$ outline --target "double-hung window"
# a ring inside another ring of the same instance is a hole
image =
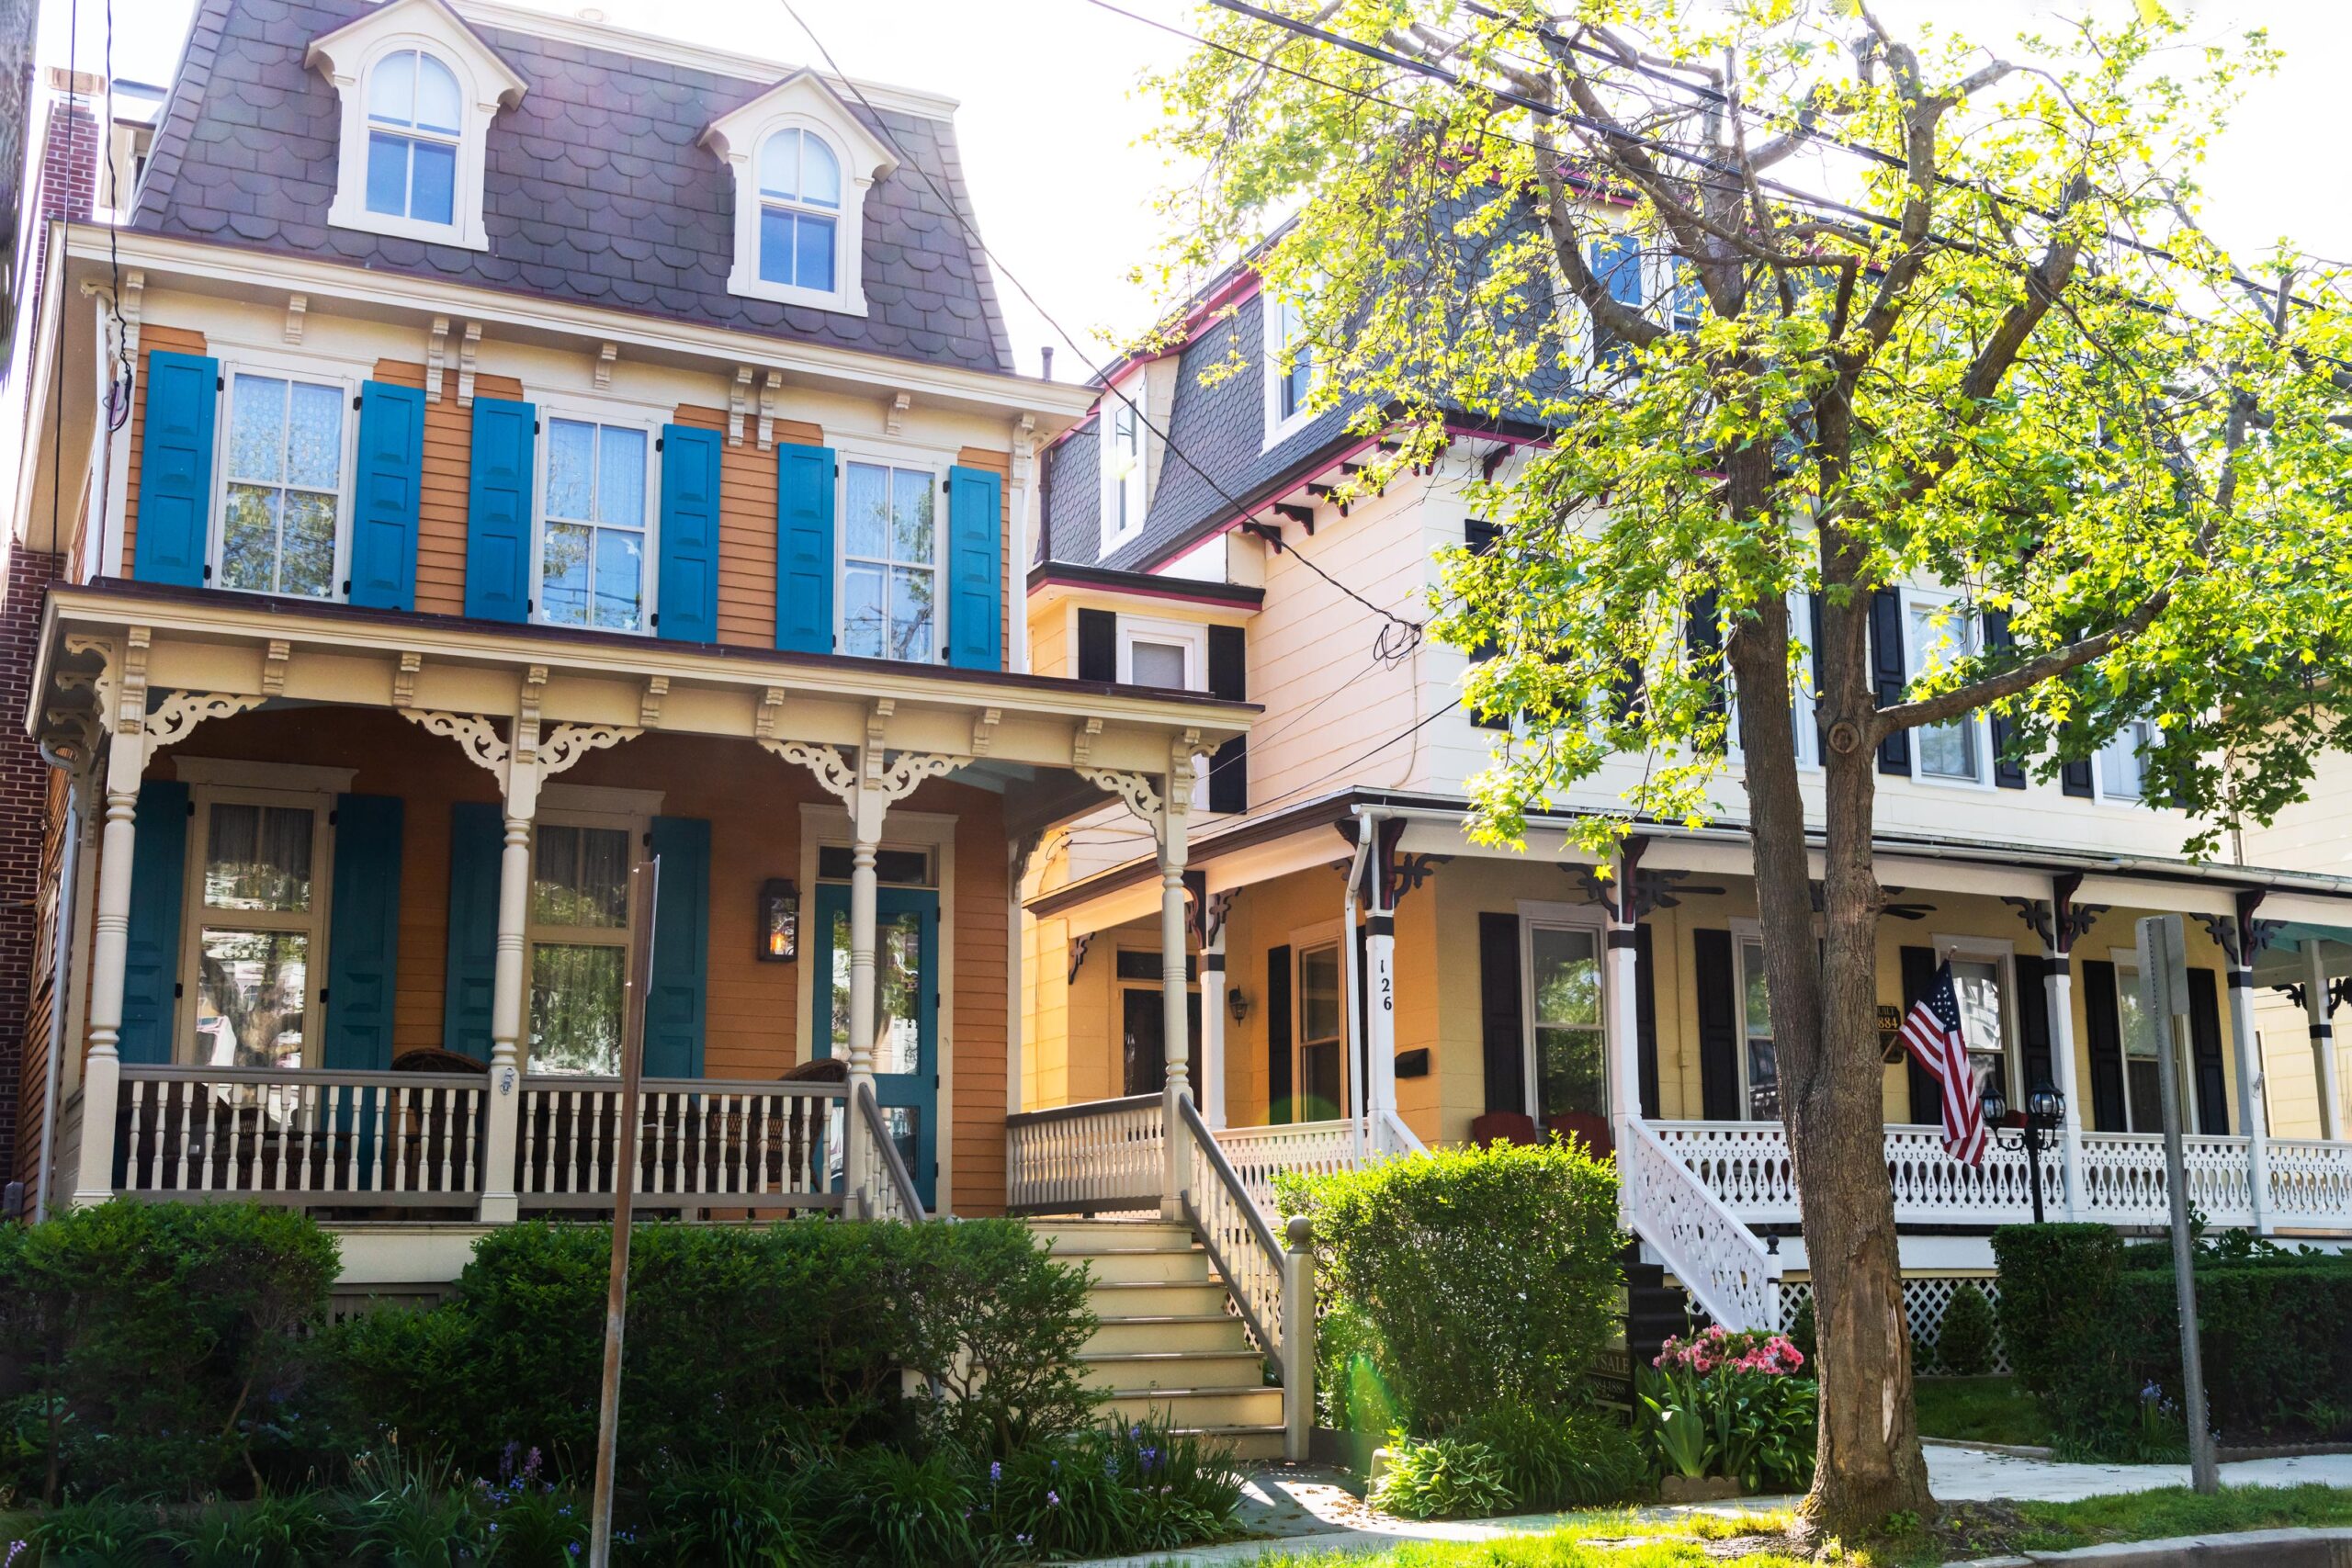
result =
[[[837,288],[837,248],[842,197],[842,164],[831,146],[814,131],[790,126],[775,131],[763,142],[758,157],[758,275],[762,282],[828,294]]]
[[[2141,718],[2127,721],[2098,756],[2099,790],[2104,798],[2122,802],[2142,802],[2146,795],[2146,753],[2156,744],[2156,728],[2152,720]]]
[[[195,798],[192,906],[182,973],[195,972],[191,1037],[195,1062],[210,1067],[274,1068],[301,1067],[315,1050],[324,958],[328,797],[288,792],[204,787]]]
[[[1104,484],[1104,553],[1139,533],[1145,517],[1146,495],[1141,404],[1145,387],[1139,376],[1124,394],[1113,393],[1105,404]]]
[[[1774,1121],[1780,1115],[1776,1056],[1770,1014],[1769,989],[1760,931],[1735,931],[1741,1036],[1740,1043],[1744,1111],[1747,1120]]]
[[[547,422],[537,610],[539,619],[551,624],[638,632],[646,628],[651,435],[644,425],[600,423],[578,418],[550,417]]]
[[[238,369],[230,373],[221,512],[213,581],[220,587],[324,599],[334,594],[342,504],[348,386]]]
[[[617,1071],[629,942],[628,881],[634,836],[628,827],[587,819],[549,819],[544,814],[536,827],[526,933],[530,984],[530,1071],[611,1076]]]
[[[1915,679],[1931,665],[1948,665],[1974,653],[1977,624],[1972,613],[1951,603],[1913,599],[1906,601],[1910,672]],[[1919,728],[1915,740],[1922,777],[1977,783],[1983,780],[1983,748],[1980,721],[1972,716],[1944,724]]]
[[[2012,957],[1997,948],[1967,946],[1939,941],[1939,949],[1950,964],[1973,1080],[1973,1092],[1980,1097],[1986,1085],[1998,1082],[2011,1105],[2024,1104],[2023,1095],[2007,1067],[2008,1010],[2007,1001]]]
[[[937,657],[938,536],[936,502],[941,480],[936,471],[867,461],[845,462],[841,650],[854,656],[931,662]]]
[[[1266,396],[1266,446],[1270,447],[1297,428],[1307,418],[1316,376],[1315,355],[1304,310],[1299,304],[1269,293],[1263,308]]]
[[[429,52],[402,49],[380,59],[369,73],[367,93],[368,141],[366,205],[368,213],[446,226],[454,222],[462,109],[458,80],[447,65]]]
[[[1291,1121],[1300,1122],[1333,1120],[1344,1114],[1347,1105],[1343,1043],[1345,1025],[1340,955],[1337,942],[1326,942],[1296,948],[1296,993],[1298,1000],[1295,1053],[1293,1078],[1295,1100]]]
[[[1597,926],[1528,920],[1522,923],[1529,1022],[1527,1076],[1532,1100],[1531,1111],[1540,1125],[1559,1115],[1573,1112],[1607,1114],[1600,940]]]

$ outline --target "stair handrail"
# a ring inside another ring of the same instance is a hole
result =
[[[1628,1222],[1635,1233],[1660,1255],[1668,1269],[1716,1324],[1733,1331],[1780,1327],[1780,1259],[1640,1118],[1627,1118],[1618,1142],[1618,1162]]]
[[[1248,1192],[1188,1095],[1175,1095],[1181,1134],[1191,1147],[1181,1203],[1190,1226],[1226,1282],[1232,1300],[1268,1359],[1281,1361],[1283,1254],[1268,1220]]]
[[[928,1215],[913,1180],[883,1119],[870,1083],[859,1082],[854,1091],[857,1109],[868,1134],[867,1144],[876,1165],[875,1204],[866,1216],[918,1224],[927,1222]]]
[[[1374,1141],[1379,1152],[1397,1156],[1425,1155],[1429,1152],[1427,1146],[1401,1120],[1393,1109],[1385,1106],[1378,1109],[1374,1124],[1380,1135]]]

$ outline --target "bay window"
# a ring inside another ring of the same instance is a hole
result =
[[[855,656],[932,663],[937,657],[938,533],[935,503],[941,480],[936,471],[862,461],[844,463],[841,651]]]
[[[228,374],[228,412],[220,525],[215,546],[213,579],[219,586],[260,592],[324,599],[334,594],[343,500],[348,385],[236,369]]]

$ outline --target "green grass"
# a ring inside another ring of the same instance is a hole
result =
[[[1951,1505],[1934,1528],[1847,1549],[1840,1560],[1861,1568],[1920,1568],[1973,1557],[2257,1529],[2352,1525],[2352,1490],[2310,1483],[2286,1487],[2226,1487],[2211,1498],[2179,1487],[2062,1503],[1968,1503]],[[1571,1515],[1553,1527],[1527,1535],[1479,1541],[1412,1543],[1377,1553],[1268,1553],[1252,1560],[1252,1568],[1814,1568],[1814,1559],[1793,1555],[1781,1537],[1791,1520],[1787,1513],[1651,1517],[1613,1510]]]
[[[1967,1441],[2028,1446],[2050,1446],[2054,1438],[2036,1402],[2018,1386],[2014,1377],[1923,1378],[1914,1384],[1919,1428],[1923,1436]]]

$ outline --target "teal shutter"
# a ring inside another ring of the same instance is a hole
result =
[[[337,797],[328,951],[323,1065],[329,1067],[372,1070],[389,1069],[391,1060],[402,859],[403,802],[398,797],[343,794]]]
[[[486,1064],[490,1058],[500,871],[504,832],[502,808],[493,803],[460,802],[452,806],[445,1002],[444,1047]]]
[[[131,897],[127,939],[122,1021],[118,1044],[119,1058],[128,1064],[164,1064],[172,1060],[179,978],[182,909],[190,793],[185,783],[152,779],[141,785],[136,808]]]
[[[468,520],[465,612],[470,617],[519,622],[527,618],[531,605],[528,581],[537,419],[535,405],[516,401],[478,398],[474,400]]]
[[[997,670],[1001,668],[1001,478],[987,469],[957,466],[948,469],[948,663],[959,668]]]
[[[424,409],[424,390],[369,380],[361,389],[350,569],[345,592],[353,604],[405,611],[413,609]]]
[[[198,586],[206,577],[215,423],[220,385],[220,364],[215,358],[155,350],[149,354],[141,453],[141,468],[132,575],[141,581]]]
[[[703,1072],[709,897],[710,826],[706,820],[664,817],[652,819],[650,848],[660,863],[650,980],[647,993],[643,1070],[650,1077],[700,1077]]]
[[[715,642],[722,435],[717,431],[670,424],[662,427],[662,438],[657,628],[662,637],[700,642]]]
[[[833,651],[834,513],[835,456],[831,448],[778,445],[778,517],[776,646],[785,650],[824,653]]]

